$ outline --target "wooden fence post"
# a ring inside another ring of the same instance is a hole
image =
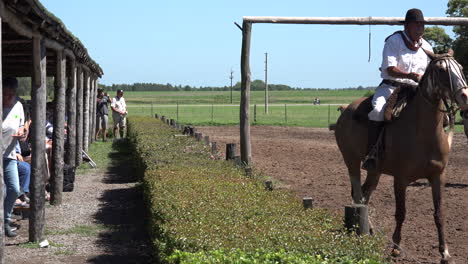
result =
[[[236,143],[229,143],[227,144],[226,145],[226,160],[234,160],[237,152],[237,147]]]
[[[217,147],[217,143],[216,142],[212,142],[211,145],[211,153],[214,155],[218,153]]]
[[[31,95],[32,103],[32,135],[31,139],[32,145],[31,175],[30,190],[31,195],[29,225],[29,242],[37,242],[43,239],[43,233],[45,222],[45,194],[44,169],[46,166],[44,137],[45,133],[44,125],[46,121],[46,49],[43,40],[37,32],[33,39],[33,64],[32,87]]]
[[[369,234],[370,231],[368,217],[368,206],[361,204],[354,204],[345,207],[345,227],[350,231],[355,230],[358,235]]]
[[[53,163],[52,164],[51,187],[51,204],[56,205],[60,205],[62,202],[63,180],[64,144],[65,109],[65,89],[66,67],[66,59],[63,50],[56,53],[56,58],[57,64],[56,69],[54,99],[55,103],[54,108],[53,141],[52,152]]]
[[[303,200],[303,205],[304,209],[309,209],[313,208],[313,198],[309,197],[304,197]]]

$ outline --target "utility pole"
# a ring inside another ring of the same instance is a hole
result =
[[[231,68],[230,81],[231,79],[230,94],[230,102],[232,105],[233,101],[232,97],[233,87],[233,71]]]
[[[265,53],[265,114],[268,114],[268,84],[267,80],[268,74],[268,53]]]

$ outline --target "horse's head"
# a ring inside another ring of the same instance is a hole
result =
[[[456,103],[462,110],[468,110],[468,86],[460,64],[453,58],[453,50],[446,54],[434,54],[430,52],[427,52],[428,56],[432,59],[427,69],[422,81],[426,83],[426,95],[431,98],[437,100],[441,99],[445,101],[449,100]]]

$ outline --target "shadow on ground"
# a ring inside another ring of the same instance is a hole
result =
[[[146,225],[145,220],[145,209],[143,203],[143,199],[142,188],[136,184],[137,180],[132,165],[132,156],[130,152],[128,142],[120,142],[114,143],[113,150],[109,155],[112,160],[104,179],[104,183],[108,184],[121,185],[121,188],[109,188],[100,199],[100,211],[94,216],[98,223],[103,225],[106,231],[100,233],[98,243],[104,248],[107,253],[106,255],[97,256],[88,260],[89,263],[150,263],[152,250],[150,245],[150,241],[145,229]]]

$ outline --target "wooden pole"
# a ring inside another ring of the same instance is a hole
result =
[[[370,230],[368,218],[368,208],[366,205],[358,204],[353,204],[345,207],[345,227],[350,231],[355,231],[359,235],[365,234],[369,234]]]
[[[234,143],[229,143],[227,144],[226,145],[226,160],[234,160],[237,153],[237,145]]]
[[[241,92],[240,115],[240,138],[241,160],[244,164],[249,165],[251,162],[251,152],[250,129],[249,111],[250,97],[250,93],[251,77],[249,61],[250,55],[250,51],[251,29],[252,25],[251,23],[243,22],[242,43],[241,66]]]
[[[265,114],[268,114],[268,81],[268,53],[265,53],[265,99],[264,97],[265,105]]]
[[[67,128],[68,126],[67,135],[67,139],[65,155],[65,163],[71,166],[75,167],[76,163],[76,137],[77,133],[76,126],[77,115],[76,110],[77,77],[76,60],[69,60],[69,65],[70,71],[68,75],[67,92],[66,101],[67,99]]]
[[[254,125],[257,121],[257,106],[258,105],[254,104]]]
[[[55,100],[54,111],[53,136],[53,144],[52,155],[53,161],[52,165],[51,186],[51,204],[56,205],[60,205],[62,202],[63,180],[64,146],[64,137],[65,115],[65,89],[66,67],[66,57],[63,51],[58,51],[56,57],[57,64],[56,69],[54,99]]]
[[[285,111],[285,123],[289,122],[287,120],[287,106],[285,103],[284,107]]]
[[[2,220],[4,219],[4,186],[3,163],[3,159],[0,159],[0,214],[0,264],[4,264],[4,246],[5,242],[4,227],[4,221],[1,221]],[[0,79],[4,80],[3,79],[2,68],[3,63],[2,60],[2,45],[0,45]],[[0,101],[2,101],[2,91],[3,87],[2,86],[2,82],[0,82]],[[3,146],[3,135],[0,135],[0,145]],[[2,28],[0,27],[0,43],[2,43]],[[4,109],[0,108],[0,115],[3,116],[2,110]],[[2,17],[0,17],[0,25],[2,24]],[[0,127],[2,124],[2,118],[0,121]]]
[[[82,161],[83,139],[83,71],[80,64],[80,67],[77,68],[77,89],[76,106],[77,110],[76,121],[76,165],[77,166],[81,165]]]
[[[84,71],[83,91],[84,95],[83,104],[83,150],[88,153],[89,141],[89,134],[90,114],[89,110],[90,104],[89,105],[90,95],[90,84],[89,79],[90,79],[88,71]]]
[[[45,140],[45,132],[44,125],[46,121],[46,51],[44,43],[39,35],[33,38],[33,63],[32,86],[31,96],[32,100],[32,135],[31,139],[32,145],[31,175],[30,190],[31,195],[29,225],[29,242],[37,242],[43,239],[43,233],[45,222],[45,193],[44,168],[46,168],[45,149],[44,138]]]
[[[303,205],[304,209],[309,209],[313,208],[313,198],[309,197],[304,197],[303,200]]]
[[[243,19],[243,23],[267,23],[290,24],[315,24],[360,25],[404,25],[400,22],[405,20],[403,17],[265,17],[244,16]],[[425,17],[426,25],[468,25],[468,18],[454,17]]]
[[[90,79],[90,88],[89,107],[89,112],[90,112],[89,116],[90,120],[89,129],[89,145],[94,142],[95,131],[94,130],[94,120],[95,122],[94,115],[95,117],[94,110],[94,106],[96,105],[96,101],[94,80],[94,76],[91,75],[89,79]]]

